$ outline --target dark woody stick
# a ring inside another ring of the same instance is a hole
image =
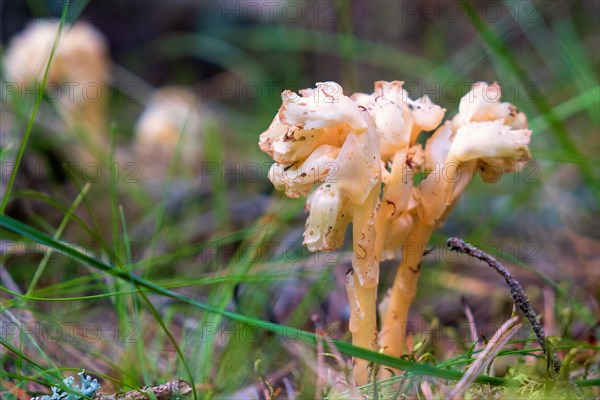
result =
[[[549,354],[546,344],[545,335],[543,327],[537,318],[536,312],[532,307],[527,296],[519,283],[504,266],[491,256],[484,252],[456,237],[452,237],[447,240],[447,247],[451,250],[466,254],[485,262],[492,268],[496,270],[505,280],[509,287],[511,295],[515,304],[519,307],[530,322],[532,326],[538,342],[542,348],[550,365],[552,373],[557,374],[561,367],[561,361],[556,354]]]

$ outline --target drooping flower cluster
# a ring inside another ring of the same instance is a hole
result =
[[[378,136],[372,120],[367,110],[359,107],[353,100],[343,94],[341,86],[334,82],[317,83],[316,89],[301,90],[299,96],[289,91],[282,93],[283,104],[268,130],[261,135],[259,144],[262,150],[268,153],[275,161],[269,173],[269,177],[276,187],[284,190],[289,197],[307,195],[316,184],[316,187],[308,197],[306,208],[309,212],[303,241],[311,251],[334,250],[341,246],[347,226],[352,220],[354,249],[353,263],[362,285],[376,285],[378,280],[378,263],[370,250],[375,242],[375,216],[381,179],[381,162]]]
[[[412,175],[424,160],[421,145],[415,145],[418,134],[424,130],[431,130],[438,126],[445,113],[444,109],[432,103],[426,96],[418,100],[411,100],[399,81],[375,83],[375,92],[369,95],[360,93],[345,97],[341,86],[334,82],[318,83],[316,89],[301,90],[299,96],[289,91],[282,93],[283,104],[268,130],[261,135],[259,146],[276,161],[268,175],[277,189],[283,189],[290,198],[308,194],[307,209],[309,213],[303,241],[311,251],[333,250],[341,246],[347,226],[353,220],[354,264],[361,285],[372,285],[378,282],[378,267],[381,252],[401,240],[402,233],[407,231],[411,221],[403,213],[408,207],[411,199]],[[379,225],[389,225],[392,231],[390,235],[376,234]],[[392,239],[389,244],[384,240],[386,236]],[[385,190],[381,194],[382,182]]]
[[[450,121],[438,128],[426,144],[426,169],[430,174],[419,186],[416,191],[416,196],[419,200],[419,216],[428,224],[437,224],[460,195],[477,170],[484,181],[491,182],[498,180],[503,173],[518,170],[531,156],[528,146],[530,139],[531,131],[527,129],[527,117],[510,103],[499,101],[501,93],[500,86],[496,83],[489,85],[483,82],[477,82],[461,100],[458,114]]]
[[[435,104],[426,96],[416,100],[411,100],[400,81],[387,82],[379,81],[372,94],[357,93],[347,97],[336,82],[318,83],[315,89],[302,89],[298,95],[286,90],[282,95],[283,104],[270,126],[260,137],[259,146],[276,161],[268,175],[277,189],[284,190],[289,197],[307,196],[306,209],[309,213],[304,234],[304,244],[312,251],[329,251],[341,247],[348,224],[352,221],[353,259],[353,274],[347,274],[346,284],[351,308],[350,327],[355,345],[376,350],[378,346],[392,356],[400,356],[404,342],[402,334],[408,313],[408,306],[414,296],[422,252],[404,253],[390,295],[382,305],[382,328],[378,338],[375,314],[380,260],[398,257],[408,241],[424,247],[433,230],[445,217],[477,170],[485,181],[495,181],[502,173],[517,170],[530,156],[528,145],[530,138],[526,117],[509,103],[500,102],[500,88],[498,84],[475,83],[461,100],[458,114],[441,125],[446,110]],[[358,360],[355,369],[355,378],[358,384],[367,383],[366,364]],[[417,141],[423,131],[434,131],[424,147]],[[427,175],[418,185],[413,184],[418,171]]]
[[[412,101],[400,81],[387,82],[379,81],[372,94],[357,93],[347,97],[336,82],[318,83],[315,89],[300,90],[300,95],[287,91],[282,94],[283,104],[270,126],[260,137],[259,146],[275,160],[269,175],[276,188],[284,190],[289,197],[308,196],[306,208],[309,214],[303,241],[311,251],[333,250],[341,246],[347,225],[352,221],[360,226],[355,232],[355,256],[359,262],[366,252],[378,256],[388,254],[399,247],[412,225],[412,214],[417,214],[430,224],[438,223],[449,205],[454,201],[477,170],[482,171],[483,180],[492,181],[500,175],[494,172],[515,171],[530,155],[527,145],[530,133],[525,116],[509,103],[500,102],[500,88],[498,84],[475,83],[470,91],[461,99],[458,115],[440,126],[446,110],[435,104],[426,96]],[[417,141],[420,133],[437,129],[424,148]],[[413,188],[413,175],[422,170],[429,174],[419,186]],[[378,241],[379,251],[370,251],[371,247],[360,244],[361,239],[372,246]],[[378,239],[372,234],[376,231],[384,236]],[[362,277],[361,283],[376,279]]]

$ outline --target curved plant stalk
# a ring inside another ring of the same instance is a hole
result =
[[[370,287],[362,286],[357,276],[352,269],[347,272],[345,283],[350,306],[350,314],[349,329],[352,334],[352,343],[356,346],[374,351],[377,351],[377,327],[376,314],[377,286]],[[356,384],[360,386],[368,383],[369,372],[367,368],[369,361],[359,358],[354,358],[353,373]]]
[[[417,219],[413,228],[409,235],[410,241],[405,244],[402,250],[402,260],[398,268],[391,291],[389,302],[382,321],[382,328],[380,334],[380,343],[384,353],[398,358],[405,352],[406,338],[406,327],[409,309],[416,294],[420,265],[425,247],[433,231],[433,226],[427,226]]]
[[[377,293],[379,278],[379,256],[371,250],[375,248],[377,239],[375,221],[375,211],[379,202],[377,190],[372,190],[362,206],[354,206],[353,215],[354,219],[353,226],[353,247],[352,268],[346,275],[345,285],[350,306],[350,312],[349,329],[352,334],[353,345],[374,351],[378,351],[377,338]],[[362,359],[354,358],[353,374],[356,384],[360,386],[368,383],[369,377],[368,362]]]

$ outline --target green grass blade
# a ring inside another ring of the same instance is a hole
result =
[[[190,367],[183,354],[177,342],[167,327],[164,323],[160,315],[154,306],[143,292],[140,291],[139,294],[144,300],[146,304],[149,308],[152,314],[155,319],[159,324],[164,332],[167,336],[170,342],[174,347],[188,375],[192,389],[194,399],[198,398],[197,392],[195,387],[194,378],[193,374]]]
[[[553,109],[556,115],[559,119],[564,120],[579,112],[595,108],[597,109],[600,102],[600,86],[594,86],[557,105]],[[530,121],[530,127],[535,132],[540,132],[549,128],[547,121],[543,116],[538,116]]]
[[[62,30],[68,13],[70,0],[66,0],[63,9],[57,32],[51,50],[48,62],[46,65],[42,81],[37,93],[35,103],[32,114],[29,120],[15,160],[13,168],[7,184],[5,193],[0,206],[0,214],[4,214],[16,176],[18,170],[26,148],[34,123],[38,111],[43,98],[43,96],[48,79],[51,64],[62,33]]]
[[[312,345],[316,344],[316,335],[290,326],[284,326],[246,316],[209,305],[164,288],[152,282],[105,263],[51,238],[31,227],[3,214],[0,218],[0,226],[19,234],[36,242],[50,247],[83,263],[110,274],[115,277],[129,282],[133,282],[138,286],[149,290],[157,294],[165,296],[211,313],[217,314],[235,321],[257,327],[266,330],[290,340],[297,340]],[[446,370],[430,365],[413,362],[360,348],[339,340],[331,341],[341,353],[391,367],[399,369],[418,375],[437,377],[450,380],[459,380],[463,375],[460,371]],[[504,386],[519,386],[518,380],[485,376],[480,376],[474,381],[477,383]],[[596,385],[596,380],[579,381],[581,385]]]
[[[576,156],[582,157],[580,152],[565,126],[542,94],[535,93],[536,87],[524,84],[529,81],[528,75],[521,65],[517,62],[506,45],[485,23],[473,5],[463,0],[460,2],[461,6],[466,13],[471,16],[470,21],[479,33],[482,39],[488,46],[491,50],[504,69],[513,75],[519,83],[523,85],[524,90],[530,98],[536,100],[532,103],[536,109],[545,119],[551,129],[550,131],[560,146],[566,151]],[[593,170],[588,163],[578,165],[582,175],[589,187],[598,187],[598,181]]]
[[[173,179],[174,179],[177,166],[181,157],[182,147],[185,142],[185,135],[191,133],[187,131],[190,116],[193,111],[190,107],[183,124],[180,130],[174,153],[169,161],[167,174],[162,189],[161,199],[155,210],[156,214],[154,230],[151,240],[150,247],[150,255],[155,256],[160,231],[164,223],[169,195]],[[146,274],[150,272],[150,268],[146,268]]]
[[[122,269],[130,270],[128,269],[131,264],[131,249],[129,236],[125,217],[122,205],[118,205],[118,210],[120,219],[125,250],[126,262]],[[145,385],[150,384],[147,368],[147,363],[144,359],[145,354],[143,346],[144,341],[140,330],[138,333],[138,340],[136,340],[136,353],[141,367],[141,371]],[[137,326],[141,326],[141,323],[138,303],[135,290],[134,289],[131,298],[131,307],[133,311],[133,318]],[[126,304],[115,301],[115,306],[123,316],[122,322],[125,322],[125,314],[130,314],[125,312]],[[147,304],[149,303],[146,297],[140,292]],[[135,289],[135,283],[131,283],[131,287]],[[115,283],[116,290],[121,291],[116,285],[117,281]],[[114,239],[113,244],[119,243]],[[149,304],[150,309],[154,308]],[[163,321],[157,321],[160,323]]]
[[[505,0],[505,4],[534,50],[550,69],[558,80],[573,82],[578,93],[585,92],[588,88],[596,86],[598,83],[584,51],[581,50],[580,38],[573,32],[571,18],[566,18],[568,22],[560,25],[562,29],[552,29],[547,24],[533,2],[527,2],[511,0]],[[590,101],[585,108],[591,120],[598,126],[599,114]],[[526,19],[520,14],[525,8],[526,6],[529,14]]]
[[[90,187],[91,187],[91,183],[88,182],[82,189],[77,197],[74,201],[70,208],[68,209],[54,235],[54,239],[58,240],[64,231],[73,214],[87,193]],[[45,252],[44,257],[38,266],[30,283],[28,289],[26,293],[26,297],[31,293],[37,284],[42,274],[46,267],[52,253],[52,249],[49,249]]]
[[[334,33],[312,29],[294,28],[286,26],[261,26],[259,27],[232,27],[223,32],[224,37],[233,42],[239,41],[240,45],[254,51],[273,52],[284,52],[292,54],[303,53],[310,53],[331,55],[338,52],[340,42],[347,43],[352,43],[352,51],[344,54],[351,62],[358,62],[381,67],[401,75],[407,80],[417,81],[425,78],[429,71],[437,70],[438,74],[435,78],[439,81],[454,81],[463,74],[448,67],[441,66],[424,58],[415,55],[408,51],[402,51],[396,47],[358,38],[354,34]],[[285,36],[285,40],[280,39]],[[362,88],[353,88],[359,90]]]
[[[205,163],[208,165],[215,165],[219,168],[225,168],[225,158],[222,140],[216,121],[212,117],[207,117],[203,122],[204,133]],[[214,211],[217,221],[217,225],[224,230],[228,230],[229,222],[229,218],[227,188],[227,183],[222,174],[211,180],[212,190],[212,210]]]

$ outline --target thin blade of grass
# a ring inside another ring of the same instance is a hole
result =
[[[50,53],[49,59],[46,65],[42,81],[37,92],[34,107],[23,136],[14,164],[9,180],[6,187],[4,195],[0,204],[0,214],[4,214],[16,176],[18,170],[26,148],[34,123],[38,111],[41,103],[48,79],[51,64],[62,33],[63,27],[68,13],[70,0],[66,0],[63,9],[57,32]]]
[[[62,220],[54,235],[54,240],[59,240],[71,217],[87,193],[92,184],[88,182],[82,189],[72,204],[67,211]],[[46,267],[52,253],[52,249],[48,248],[46,251],[43,258],[37,268],[30,283],[25,296],[26,298],[33,291]]]
[[[485,23],[473,5],[468,2],[461,0],[460,5],[467,14],[472,16],[470,21],[474,27],[479,33],[481,38],[489,47],[497,60],[504,69],[515,77],[517,81],[521,84],[529,98],[534,99],[533,105],[538,112],[543,116],[551,129],[550,131],[561,147],[575,157],[581,157],[582,155],[563,123],[558,117],[544,96],[536,93],[537,86],[525,84],[531,81],[530,80],[527,73],[515,59],[508,48],[492,30]],[[598,188],[598,181],[593,170],[589,164],[580,164],[579,169],[587,185],[590,187]]]
[[[218,308],[164,288],[152,282],[105,263],[48,236],[25,224],[6,215],[0,215],[0,226],[30,239],[36,242],[50,247],[82,263],[110,274],[128,282],[134,282],[139,286],[149,290],[157,294],[162,295],[211,313],[217,314],[235,321],[262,329],[291,340],[297,340],[313,346],[316,344],[316,336],[312,333],[290,326],[285,326],[242,315],[237,313]],[[363,349],[346,342],[338,340],[331,341],[340,352],[350,356],[357,357],[393,368],[400,369],[418,375],[437,377],[450,380],[458,380],[464,375],[459,371],[447,370],[426,364],[422,364]],[[478,376],[473,383],[478,383],[499,386],[519,386],[519,380],[486,376]],[[600,385],[600,379],[574,381],[577,385],[588,386],[595,386]]]
[[[575,96],[553,107],[553,111],[560,120],[564,120],[579,112],[596,107],[596,111],[600,100],[600,86],[592,86],[581,92]],[[529,125],[534,132],[540,132],[549,128],[548,123],[544,116],[538,116],[530,121]],[[583,160],[588,158],[582,156]]]
[[[242,315],[209,305],[164,288],[154,283],[96,259],[46,235],[6,215],[1,215],[0,220],[0,226],[26,237],[36,242],[50,247],[77,260],[82,263],[103,271],[119,279],[136,284],[153,292],[178,301],[241,323],[251,325],[271,332],[288,339],[301,341],[313,346],[316,344],[316,338],[314,334],[289,326],[285,326]],[[445,370],[432,366],[413,362],[360,348],[339,340],[331,341],[341,353],[345,354],[406,371],[419,375],[433,376],[456,381],[462,377],[462,372]],[[476,379],[476,383],[484,383],[493,385],[512,386],[519,385],[517,380],[483,376]]]
[[[172,157],[169,161],[167,175],[162,188],[162,194],[161,199],[156,208],[156,220],[150,244],[150,253],[152,256],[156,255],[157,242],[161,228],[162,228],[166,213],[167,203],[169,199],[169,194],[177,165],[181,157],[182,147],[185,139],[185,135],[191,132],[186,132],[188,126],[190,114],[194,111],[190,108],[184,122],[179,132],[179,136],[176,145],[175,150]],[[150,273],[150,268],[146,268],[146,274]]]
[[[208,165],[216,165],[218,169],[225,168],[225,158],[223,148],[223,144],[220,138],[220,133],[216,121],[212,118],[208,117],[203,121],[205,156],[205,163]],[[228,208],[227,184],[225,179],[225,174],[215,175],[211,181],[212,187],[212,209],[216,216],[217,224],[222,229],[228,231],[228,226],[230,218]]]
[[[574,49],[580,47],[580,39],[573,32],[568,24],[563,24],[560,33],[554,31],[546,23],[544,19],[533,2],[528,2],[509,0],[505,0],[508,9],[535,51],[550,69],[558,80],[573,82],[577,92],[581,93],[592,87],[597,86],[598,82],[590,67],[585,53],[580,50],[575,53]],[[592,108],[591,98],[585,108],[590,119],[598,126],[598,111]],[[527,9],[527,19],[518,14]],[[565,19],[570,22],[570,17]]]
[[[141,367],[141,371],[145,386],[146,385],[151,384],[147,369],[147,360],[144,359],[146,353],[144,349],[144,342],[141,329],[136,331],[138,336],[135,341],[137,357]],[[122,206],[118,204],[118,210],[120,219],[123,238],[126,256],[126,262],[123,268],[130,272],[131,258],[131,248],[124,211]],[[133,311],[133,318],[137,326],[141,326],[140,312],[135,289],[136,285],[131,282],[132,294],[130,297],[131,301],[131,307]],[[121,307],[120,311],[125,315],[125,304],[121,302]],[[148,304],[149,302],[142,292],[138,292]],[[153,307],[150,303],[149,307],[152,311]],[[115,238],[113,243],[117,243]],[[119,303],[115,302],[116,307]],[[162,321],[158,321],[162,325]]]
[[[164,332],[167,336],[170,342],[174,347],[188,375],[192,389],[194,399],[198,399],[197,391],[196,390],[194,380],[194,376],[189,365],[184,356],[177,342],[167,327],[164,323],[161,316],[153,305],[147,297],[143,292],[139,292],[140,295],[144,300],[146,304],[149,308],[152,314],[155,319],[159,324]]]

